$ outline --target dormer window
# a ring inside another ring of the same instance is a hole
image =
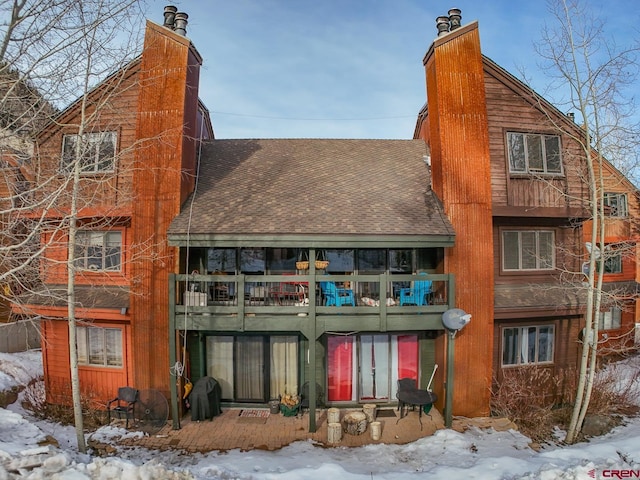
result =
[[[560,148],[560,137],[556,135],[533,134],[514,132],[508,132],[507,135],[509,166],[510,173],[519,174],[562,174],[562,166]]]
[[[116,132],[98,132],[96,133],[86,133],[81,136],[76,134],[70,134],[63,137],[61,172],[67,174],[73,170],[76,158],[80,163],[80,171],[82,175],[91,174],[113,172],[115,167],[115,157],[117,136]]]
[[[627,217],[628,215],[627,197],[625,193],[604,193],[604,198],[605,214],[612,217]]]

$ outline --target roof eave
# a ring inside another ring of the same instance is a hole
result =
[[[258,245],[266,247],[311,248],[425,248],[450,247],[454,245],[455,235],[451,234],[417,235],[377,235],[373,234],[353,235],[320,234],[304,235],[236,234],[201,234],[173,233],[168,235],[168,242],[170,246],[185,247],[236,247],[250,245]]]

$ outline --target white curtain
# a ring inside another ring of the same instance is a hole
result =
[[[389,337],[386,335],[361,335],[361,376],[362,386],[361,397],[363,400],[370,399],[389,399]]]
[[[272,336],[270,339],[271,355],[270,376],[270,398],[275,398],[286,393],[293,394],[298,393],[298,344],[296,336]]]
[[[234,385],[233,362],[233,336],[208,336],[206,339],[207,365],[207,375],[216,379],[220,385],[222,390],[222,398],[229,399],[234,399],[234,394],[233,385]]]
[[[110,366],[123,366],[122,331],[122,330],[113,328],[105,329],[106,361],[106,364]]]
[[[76,338],[78,361],[81,364],[88,364],[87,338],[87,327],[76,327]]]
[[[529,339],[527,333],[527,328],[521,328],[519,331],[521,345],[520,343],[520,350],[521,362],[519,363],[525,364],[530,362],[529,355],[528,356],[529,350]]]
[[[236,344],[236,399],[239,400],[252,400],[259,401],[264,399],[264,346],[263,337],[259,336],[249,336],[247,337],[236,337]]]
[[[101,329],[93,327],[95,328],[88,328],[87,332],[88,336],[89,354],[89,364],[98,365],[104,364],[104,333]]]

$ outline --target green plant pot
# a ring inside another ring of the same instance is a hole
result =
[[[300,406],[298,405],[291,407],[288,406],[283,404],[280,404],[280,411],[283,416],[294,416],[298,413]]]

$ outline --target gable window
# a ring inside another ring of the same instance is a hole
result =
[[[553,362],[554,336],[554,325],[548,325],[546,326],[531,326],[511,328],[504,328],[502,332],[502,366],[547,363]]]
[[[116,144],[117,136],[116,132],[99,132],[97,133],[86,133],[81,136],[76,134],[71,134],[63,136],[62,160],[60,169],[62,173],[68,173],[72,171],[74,167],[74,162],[77,157],[80,164],[80,170],[82,174],[88,174],[108,172],[114,172]]]
[[[122,256],[122,231],[94,231],[82,230],[77,232],[76,238],[75,255],[75,266],[81,269],[99,271],[97,270],[117,271],[121,270]]]
[[[518,231],[514,230],[509,230],[502,233],[502,264],[504,270],[518,271],[521,270],[549,270],[554,268],[554,262],[555,252],[553,231],[543,230]]]
[[[627,196],[623,193],[604,193],[604,199],[605,211],[606,215],[613,217],[627,217],[628,213]]]
[[[77,337],[78,363],[84,365],[119,367],[123,366],[122,330],[118,328],[84,327],[77,327],[76,331]]]
[[[511,173],[535,173],[558,174],[562,173],[560,146],[560,137],[556,135],[528,134],[515,132],[508,132],[507,135],[509,166]]]

